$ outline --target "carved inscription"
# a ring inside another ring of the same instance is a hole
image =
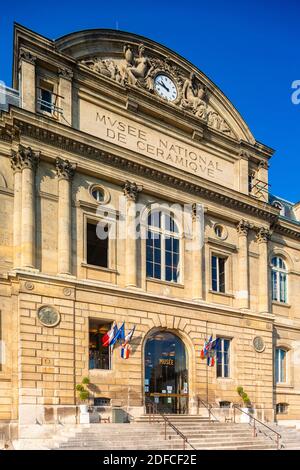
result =
[[[229,187],[233,187],[233,164],[230,162],[210,154],[203,150],[197,148],[152,129],[111,112],[102,109],[96,106],[81,100],[80,106],[81,118],[81,130],[88,132],[114,144],[124,147],[151,158],[204,178],[214,181]]]

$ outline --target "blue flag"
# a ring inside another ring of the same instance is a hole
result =
[[[115,335],[110,343],[110,346],[113,346],[116,342],[118,340],[123,340],[125,337],[125,322],[123,322],[123,323],[119,329],[117,330]]]

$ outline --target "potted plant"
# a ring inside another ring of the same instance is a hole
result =
[[[80,403],[80,414],[83,415],[87,415],[88,413],[88,403],[89,395],[88,386],[90,382],[89,378],[88,377],[84,377],[81,383],[76,385],[76,392],[77,392]]]
[[[239,386],[238,388],[237,386],[237,392],[238,394],[241,398],[243,402],[241,408],[244,413],[242,413],[241,418],[241,422],[249,422],[251,418],[249,415],[250,412],[251,414],[252,408],[251,401],[249,397],[246,392],[245,393],[243,387]]]

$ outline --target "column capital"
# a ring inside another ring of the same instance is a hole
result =
[[[72,164],[69,160],[65,160],[59,157],[57,157],[55,161],[56,171],[57,176],[59,179],[63,179],[70,180],[73,178],[76,168],[76,164]]]
[[[15,172],[23,170],[25,168],[29,168],[34,171],[39,162],[40,158],[40,152],[33,151],[30,147],[24,147],[20,144],[18,151],[12,150],[11,159],[11,166],[14,171]]]
[[[272,233],[271,232],[268,228],[262,227],[260,227],[257,231],[256,238],[256,242],[259,243],[267,243],[271,238]]]
[[[204,213],[204,209],[202,204],[197,203],[193,203],[192,206],[192,212],[191,210],[192,220],[195,221],[200,220]]]
[[[36,61],[37,57],[34,55],[29,51],[23,48],[21,48],[19,52],[19,61],[23,60],[29,63],[34,65]]]
[[[247,236],[249,231],[252,227],[252,226],[249,221],[242,219],[236,226],[238,234],[241,235]]]
[[[73,76],[73,71],[70,69],[61,67],[59,68],[58,69],[58,75],[62,78],[69,80],[72,80]]]
[[[137,201],[138,195],[142,190],[143,189],[142,186],[137,185],[135,182],[131,182],[127,180],[124,185],[123,187],[123,191],[126,198],[135,202]]]

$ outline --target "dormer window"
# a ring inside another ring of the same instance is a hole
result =
[[[276,208],[280,210],[280,214],[281,216],[285,216],[285,208],[281,202],[276,200],[275,200],[272,205]]]
[[[37,93],[37,111],[44,114],[57,118],[62,112],[62,108],[58,107],[58,99],[61,98],[56,92],[57,90],[57,85],[51,80],[41,78],[38,80]]]

